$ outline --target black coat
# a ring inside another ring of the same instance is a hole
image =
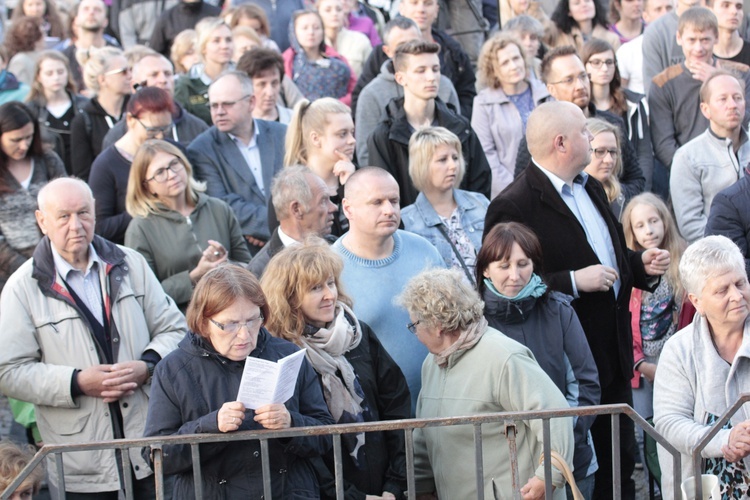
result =
[[[460,103],[460,114],[470,120],[473,107],[473,101],[476,94],[476,79],[470,59],[457,41],[444,32],[432,28],[432,34],[434,39],[441,47],[439,54],[441,73],[452,81]],[[356,116],[356,108],[358,97],[364,87],[380,74],[383,63],[389,59],[382,49],[383,43],[374,48],[364,65],[352,94],[352,116]]]
[[[601,263],[588,242],[583,228],[550,181],[538,167],[530,166],[523,171],[507,188],[490,203],[485,222],[484,237],[497,223],[514,221],[527,225],[539,238],[543,252],[544,280],[551,289],[573,296],[571,271]],[[606,292],[582,292],[572,303],[586,335],[598,370],[601,388],[605,388],[615,380],[630,381],[633,369],[632,335],[630,321],[629,301],[632,286],[652,291],[654,283],[649,283],[640,254],[627,249],[622,226],[614,219],[601,184],[590,176],[585,188],[606,223],[613,243],[621,282],[619,294],[616,298],[613,289]]]
[[[158,363],[153,380],[144,436],[161,436],[187,434],[218,433],[217,414],[223,403],[236,400],[245,362],[232,361],[219,355],[196,334],[190,332],[180,343],[178,348]],[[204,498],[219,499],[263,499],[263,484],[259,440],[246,441],[200,444],[200,451]],[[300,499],[319,498],[319,488],[311,459],[324,453],[332,446],[329,436],[301,436],[289,439],[269,441],[270,466],[273,498]],[[327,425],[334,423],[322,395],[316,373],[305,359],[299,373],[294,394],[285,404],[292,418],[292,427]],[[177,474],[174,489],[174,499],[195,499],[190,445],[164,445],[164,474]],[[252,357],[275,361],[296,352],[298,348],[287,341],[274,338],[263,327],[259,332],[256,349],[251,353]],[[240,430],[261,430],[261,426],[254,421],[254,411],[248,409]]]
[[[183,1],[161,13],[153,30],[149,44],[150,48],[160,53],[166,57],[170,56],[171,46],[176,36],[181,32],[187,29],[194,29],[197,23],[204,18],[208,17],[219,16],[221,13],[221,8],[207,3],[202,0],[198,2],[187,2]]]
[[[73,121],[71,125],[71,148],[72,174],[87,182],[94,159],[101,153],[104,138],[111,128],[119,120],[110,116],[100,105],[98,99],[94,97],[87,103]],[[129,96],[125,97],[121,112],[123,116],[127,107]]]
[[[386,108],[387,116],[375,129],[368,139],[369,159],[370,165],[383,168],[391,173],[399,184],[401,208],[414,203],[419,193],[414,186],[408,173],[409,153],[409,141],[413,131],[407,120],[403,106],[405,98],[401,97],[390,102]],[[483,194],[490,200],[492,174],[481,143],[473,130],[468,119],[450,110],[440,99],[435,98],[435,121],[438,126],[444,127],[456,134],[461,142],[466,171],[459,188]]]
[[[359,345],[344,355],[351,365],[365,395],[362,405],[367,407],[365,421],[370,422],[407,419],[411,417],[411,399],[404,375],[367,324],[360,322],[362,329],[362,340]],[[406,488],[406,455],[404,449],[404,431],[370,432],[365,436],[365,441],[363,457],[366,462],[358,469],[349,454],[344,453],[344,497],[349,500],[364,499],[366,495],[380,495],[385,491],[389,491],[401,499]],[[336,498],[333,453],[333,449],[324,456],[325,469],[318,467],[321,486],[321,498],[332,499]]]
[[[604,120],[620,129],[622,168],[619,178],[625,199],[625,203],[638,194],[644,191],[646,181],[639,162],[639,156],[632,142],[627,139],[628,135],[625,121],[620,117],[607,111],[597,110],[593,103],[590,103],[588,109],[590,116]],[[531,155],[528,150],[527,142],[525,135],[519,146],[514,175],[517,177],[525,168],[531,164]],[[646,147],[642,140],[640,145]],[[650,139],[647,144],[650,146]]]
[[[714,235],[723,235],[732,240],[739,248],[745,258],[746,271],[750,272],[750,174],[746,171],[744,176],[732,185],[719,192],[714,198],[712,202],[705,230],[705,236]]]

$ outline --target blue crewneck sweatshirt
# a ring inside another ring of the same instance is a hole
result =
[[[405,375],[411,394],[413,415],[415,411],[417,397],[421,386],[421,366],[428,352],[426,348],[407,328],[410,319],[406,310],[394,302],[395,297],[399,295],[408,281],[413,277],[426,268],[433,267],[443,268],[445,265],[439,253],[430,242],[418,235],[399,230],[394,235],[394,249],[390,257],[378,260],[371,260],[358,257],[347,249],[342,242],[347,238],[345,234],[334,243],[333,248],[344,260],[344,268],[341,279],[344,291],[351,297],[354,303],[353,309],[358,319],[368,324]]]

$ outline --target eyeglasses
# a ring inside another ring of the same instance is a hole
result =
[[[612,159],[616,159],[618,155],[618,151],[615,149],[597,148],[592,150],[597,159],[601,159],[605,158],[608,153],[612,158]]]
[[[134,117],[139,124],[146,130],[147,138],[151,139],[156,138],[161,135],[163,137],[167,137],[171,131],[173,126],[173,123],[160,127],[150,127],[144,124],[141,120],[136,117]]]
[[[245,99],[252,97],[252,95],[246,95],[234,101],[220,102],[210,102],[208,105],[211,111],[218,111],[221,107],[226,111],[230,111],[237,103]]]
[[[247,331],[250,332],[256,329],[263,322],[264,318],[262,314],[257,317],[249,320],[245,322],[231,322],[223,324],[211,319],[208,320],[224,332],[228,334],[238,334],[242,326],[246,327]]]
[[[416,326],[420,324],[421,320],[419,320],[412,323],[407,324],[407,328],[412,334],[416,334]]]
[[[171,171],[173,173],[177,173],[181,171],[185,167],[182,163],[178,158],[174,158],[166,167],[160,168],[156,171],[152,177],[145,180],[144,182],[147,183],[154,180],[158,183],[162,183],[166,181],[168,177],[167,171]]]
[[[550,82],[551,85],[563,84],[567,86],[574,84],[576,80],[580,81],[582,84],[586,85],[589,79],[588,74],[584,72],[577,75],[568,77],[562,80],[555,82]]]
[[[616,62],[612,59],[600,60],[602,59],[590,59],[588,62],[593,68],[598,69],[603,65],[604,65],[609,68],[614,68]]]
[[[119,68],[108,71],[103,74],[105,76],[116,75],[121,73],[123,74],[127,74],[132,72],[131,68],[127,66]]]

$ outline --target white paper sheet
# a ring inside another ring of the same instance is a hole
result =
[[[251,357],[246,359],[237,399],[250,409],[256,409],[264,405],[277,403],[282,404],[289,400],[293,394],[301,365],[305,355],[306,349],[302,349],[275,362]]]

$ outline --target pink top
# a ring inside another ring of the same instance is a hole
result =
[[[353,13],[350,13],[349,18],[349,29],[351,30],[360,32],[368,36],[371,44],[374,47],[382,43],[382,42],[373,22],[370,18],[365,15],[357,15]]]

